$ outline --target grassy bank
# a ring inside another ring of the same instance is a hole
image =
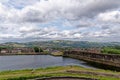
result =
[[[49,77],[56,77],[67,76],[78,77],[82,77],[91,78],[103,80],[120,80],[120,72],[116,72],[103,70],[96,70],[88,69],[76,66],[63,66],[65,67],[61,66],[62,67],[58,66],[60,67],[53,67],[43,68],[32,70],[33,69],[20,70],[10,71],[6,71],[0,72],[0,80],[21,80],[32,79],[36,78]]]

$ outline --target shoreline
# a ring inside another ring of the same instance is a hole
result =
[[[40,53],[37,53],[33,54],[0,54],[0,56],[8,56],[19,55],[17,56],[22,55],[48,55],[50,54]]]

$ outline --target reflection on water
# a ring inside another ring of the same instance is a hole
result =
[[[34,68],[45,67],[56,66],[60,66],[73,65],[77,65],[88,68],[92,68],[96,69],[94,67],[87,65],[87,63],[83,61],[70,58],[62,57],[56,57],[48,55],[21,55],[17,56],[19,55],[16,55],[12,56],[0,56],[0,71],[5,70],[10,70],[23,69]]]

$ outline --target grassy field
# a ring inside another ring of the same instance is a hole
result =
[[[120,54],[120,49],[108,47],[106,47],[102,49],[102,53],[113,54]]]
[[[10,71],[6,71],[0,72],[0,80],[24,80],[37,78],[48,77],[61,77],[65,76],[78,77],[82,77],[91,78],[103,80],[120,80],[120,72],[116,72],[103,70],[96,70],[88,69],[76,66],[66,66],[62,67],[64,66],[60,66],[58,67],[53,67],[43,68],[32,70],[33,69],[20,70]]]

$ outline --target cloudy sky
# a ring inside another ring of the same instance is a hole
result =
[[[13,41],[18,42],[42,40],[66,40],[93,41],[108,41],[112,42],[115,41],[120,42],[120,0],[0,0],[0,42],[9,42]]]

